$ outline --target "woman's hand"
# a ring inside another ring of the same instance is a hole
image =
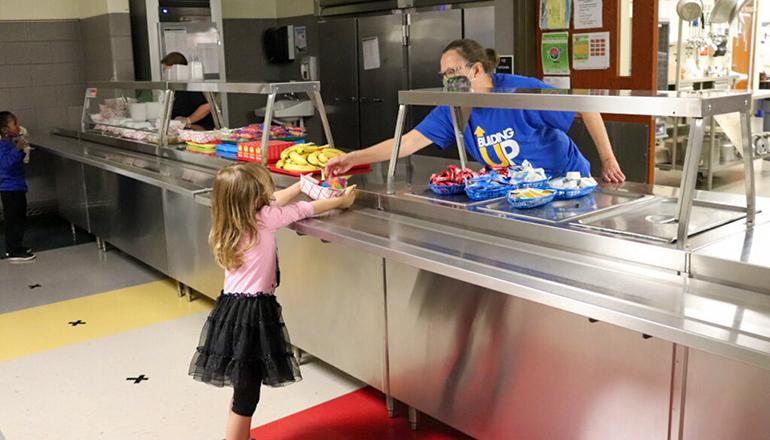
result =
[[[602,160],[602,174],[601,176],[604,181],[610,183],[623,183],[626,179],[625,175],[623,174],[617,161],[614,156]]]
[[[328,176],[336,176],[343,175],[349,171],[352,167],[356,165],[353,161],[351,157],[351,153],[350,153],[332,158],[327,162],[325,169]]]
[[[16,139],[15,146],[18,151],[26,151],[24,150],[30,147],[29,143],[26,139],[22,138]]]

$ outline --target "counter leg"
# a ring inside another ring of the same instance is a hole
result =
[[[263,133],[261,141],[261,163],[267,165],[268,147],[270,133],[270,129],[272,121],[274,105],[276,98],[276,93],[273,93],[268,96],[263,124]]]
[[[178,297],[182,297],[185,296],[184,286],[181,282],[177,281],[176,284]]]
[[[751,117],[750,113],[741,113],[743,160],[744,158],[744,176],[746,196],[747,210],[746,222],[748,226],[753,226],[755,220],[756,210],[756,192],[754,168],[754,153],[751,142],[752,137],[751,128]]]
[[[455,135],[455,138],[458,150],[458,154],[461,164],[461,168],[467,168],[467,157],[464,142],[464,136],[463,134],[465,126],[468,122],[463,119],[462,111],[460,107],[451,107],[450,110],[451,117]]]
[[[408,409],[408,418],[411,430],[417,430],[418,426],[419,418],[419,414],[416,408],[410,406]]]
[[[693,118],[690,125],[690,129],[688,139],[688,145],[682,171],[677,209],[677,219],[678,224],[677,241],[677,247],[683,250],[686,246],[688,237],[690,217],[699,168],[699,164],[703,145],[704,127],[704,122],[703,118]]]
[[[386,407],[389,419],[390,418],[395,418],[396,414],[395,407],[395,402],[393,397],[389,395],[386,395]]]
[[[323,102],[322,97],[319,91],[315,91],[313,92],[308,92],[308,95],[312,103],[318,112],[321,119],[322,124],[327,144],[332,148],[336,148],[333,138],[328,119]]]
[[[717,148],[716,143],[716,135],[715,131],[716,127],[714,116],[709,118],[710,122],[710,132],[709,147],[707,165],[708,169],[707,172],[707,179],[706,190],[711,191],[713,187],[713,180],[715,164],[719,164],[719,156],[714,155],[721,155],[721,147]]]
[[[74,223],[70,223],[70,227],[72,238],[73,244],[77,242],[77,231],[76,227]]]

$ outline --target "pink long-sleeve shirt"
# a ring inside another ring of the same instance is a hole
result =
[[[258,215],[258,239],[251,248],[244,253],[242,266],[234,271],[225,270],[224,293],[237,294],[273,294],[276,286],[276,278],[277,250],[274,232],[295,222],[314,215],[312,205],[307,202],[299,202],[282,207],[266,206],[261,209]],[[244,237],[244,243],[248,243],[248,237]]]

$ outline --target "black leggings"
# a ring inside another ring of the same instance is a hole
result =
[[[20,191],[0,191],[0,198],[2,202],[5,226],[5,230],[6,252],[13,254],[24,253],[23,241],[25,226],[27,206],[26,192]]]
[[[256,385],[251,385],[246,387],[234,388],[232,409],[235,414],[245,417],[249,417],[253,416],[260,398],[261,383],[256,381]]]

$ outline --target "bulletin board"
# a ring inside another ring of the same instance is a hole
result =
[[[658,5],[658,1],[633,1],[633,11],[631,76],[625,77],[619,75],[620,55],[619,49],[620,45],[620,0],[603,0],[602,27],[591,29],[574,29],[574,12],[568,28],[563,30],[569,32],[568,47],[570,58],[570,80],[572,89],[622,89],[657,90]],[[572,38],[573,34],[594,33],[608,32],[610,49],[609,68],[605,70],[579,70],[572,66],[573,43]],[[611,115],[604,114],[605,120],[648,124],[650,141],[649,150],[648,181],[652,181],[654,166],[654,138],[655,126],[653,118],[643,116]],[[540,54],[543,33],[555,32],[555,30],[542,30],[537,25],[536,34],[537,53]],[[544,78],[542,59],[538,56],[537,67],[538,78]],[[541,17],[537,17],[538,23]]]

